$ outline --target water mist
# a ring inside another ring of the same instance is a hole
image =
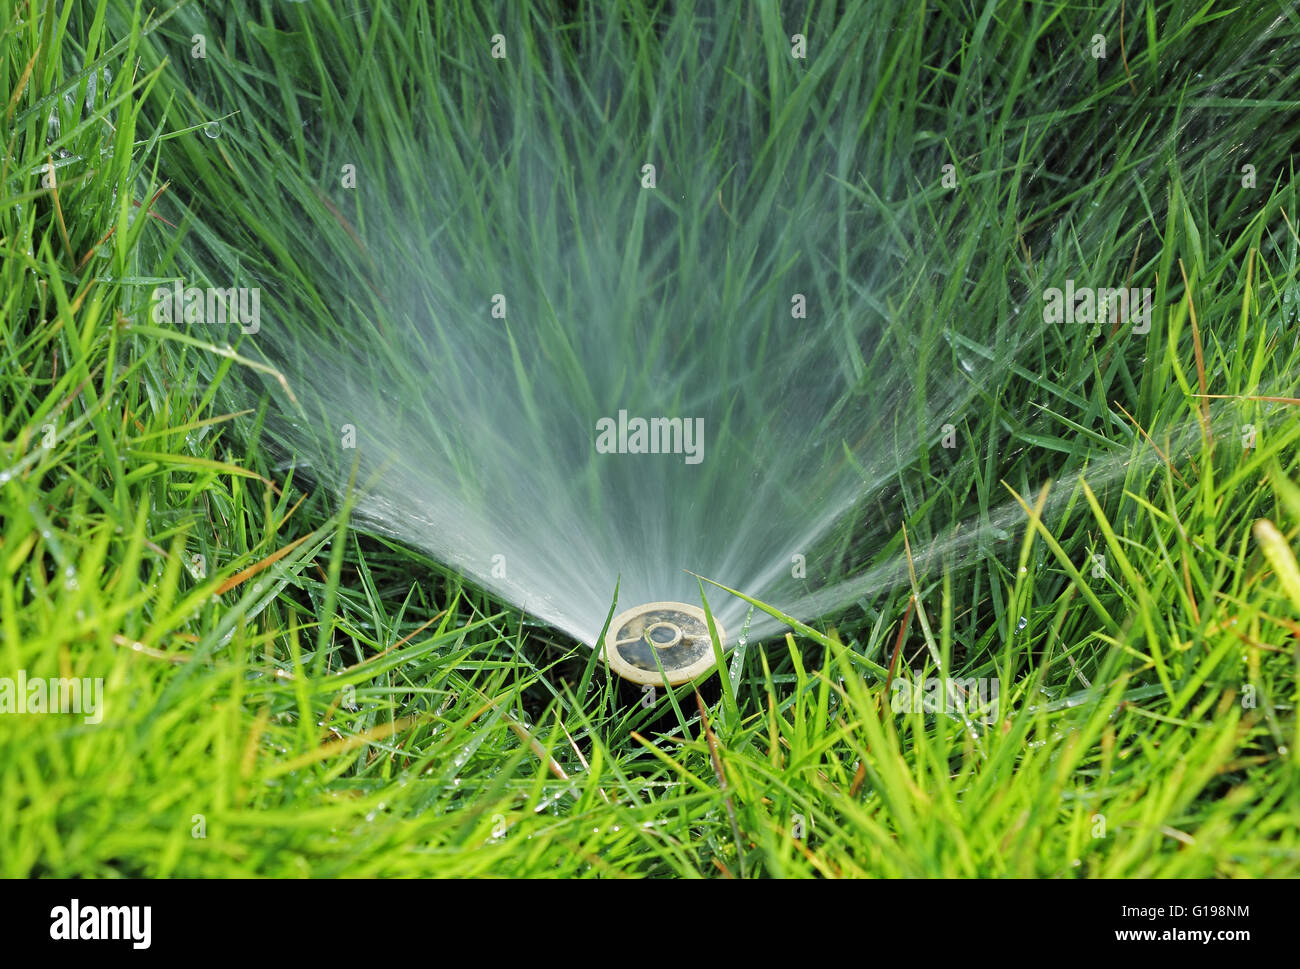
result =
[[[329,302],[295,291],[290,272],[265,294],[265,322],[240,348],[276,370],[266,434],[290,464],[338,495],[350,494],[357,525],[416,547],[536,620],[594,648],[608,621],[611,666],[636,682],[681,682],[711,668],[717,646],[774,634],[783,622],[716,587],[700,576],[805,620],[832,615],[908,576],[900,526],[974,456],[962,440],[974,408],[986,407],[1006,381],[1041,378],[1052,341],[1085,338],[1122,357],[1148,352],[1153,270],[1138,254],[1110,252],[1093,285],[1140,292],[1132,303],[1103,298],[1084,321],[1052,322],[1042,294],[1078,273],[1078,253],[1106,251],[1114,229],[1100,198],[1031,221],[964,206],[960,177],[1017,177],[1026,185],[1085,162],[1038,155],[1017,168],[960,174],[956,151],[981,152],[979,119],[941,136],[923,126],[940,122],[918,107],[905,137],[879,108],[890,83],[889,60],[850,35],[829,35],[815,57],[794,57],[787,31],[717,20],[690,29],[681,17],[661,40],[662,57],[637,78],[625,74],[627,36],[614,24],[585,23],[578,41],[533,35],[534,53],[461,50],[456,67],[412,82],[409,126],[366,115],[310,119],[309,165],[295,166],[285,151],[273,186],[302,211],[293,272],[314,279]],[[920,536],[911,568],[987,553],[1022,511],[1002,492],[1004,514]],[[1174,128],[1154,127],[1132,177],[1160,180],[1159,153],[1193,130],[1195,112]],[[1026,134],[1051,145],[1059,122],[1025,104],[1007,104]],[[1120,477],[1135,454],[1127,444],[1092,461],[1099,476]],[[1038,94],[1069,91],[1090,66],[1065,66]],[[875,86],[850,83],[868,57]]]

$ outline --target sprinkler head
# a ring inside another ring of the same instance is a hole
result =
[[[668,601],[648,603],[622,612],[611,621],[605,638],[604,655],[609,667],[622,678],[637,684],[660,686],[666,674],[668,684],[674,686],[688,682],[708,671],[714,665],[715,657],[705,614],[701,608],[684,603]],[[714,623],[720,644],[725,644],[725,631],[715,618]]]

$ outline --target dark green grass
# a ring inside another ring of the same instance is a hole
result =
[[[269,403],[244,392],[276,377],[232,340],[149,324],[147,294],[158,280],[264,281],[275,312],[309,335],[375,308],[364,291],[340,299],[341,267],[367,267],[323,199],[335,131],[365,130],[388,197],[402,199],[432,166],[467,197],[509,174],[510,133],[522,124],[564,157],[563,99],[545,100],[550,38],[609,46],[621,72],[607,137],[655,148],[647,112],[703,110],[668,55],[699,50],[709,8],[584,7],[562,26],[528,3],[498,17],[471,4],[432,11],[234,4],[227,21],[191,5],[161,16],[119,2],[67,6],[67,28],[47,8],[0,2],[5,159],[0,188],[1,450],[0,674],[103,676],[104,723],[67,716],[0,716],[0,868],[5,874],[1190,875],[1293,875],[1300,871],[1298,683],[1300,410],[1250,397],[1298,397],[1296,192],[1291,168],[1300,24],[1282,9],[1146,4],[1127,10],[1123,58],[1117,13],[1037,3],[888,11],[743,5],[726,68],[742,80],[730,109],[754,135],[758,156],[722,190],[727,209],[799,162],[798,142],[818,138],[842,168],[837,206],[846,269],[865,256],[847,213],[877,213],[893,270],[879,288],[882,317],[902,321],[882,350],[913,368],[916,399],[898,426],[900,472],[837,537],[846,575],[904,554],[903,524],[919,568],[793,636],[737,650],[709,719],[720,777],[691,691],[623,707],[594,659],[401,544],[352,531],[349,504],[284,472]],[[1043,286],[1128,275],[1157,290],[1149,335],[1030,326]],[[879,667],[896,675],[997,676],[1003,700],[996,724],[892,710]],[[926,378],[964,360],[981,373],[962,390],[958,455],[934,446]],[[862,135],[878,165],[857,171],[847,131],[824,128],[816,106],[828,91],[863,102]],[[490,96],[469,82],[498,30],[521,52]],[[834,66],[817,82],[784,67],[796,29]],[[471,207],[456,241],[471,258],[491,219]],[[549,216],[523,204],[506,216],[547,238]],[[968,534],[949,555],[926,555],[959,522]],[[1083,56],[1093,33],[1110,39],[1104,62]],[[196,32],[208,37],[208,64],[187,56]],[[361,233],[377,215],[363,206],[345,214]],[[41,183],[46,158],[56,160],[57,189]],[[827,270],[826,295],[855,277]],[[938,181],[946,163],[960,174],[955,192]],[[1241,186],[1243,163],[1257,166],[1258,188]],[[702,256],[706,240],[680,239],[684,254]]]

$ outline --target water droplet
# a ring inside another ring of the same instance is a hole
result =
[[[221,133],[221,125],[217,122],[213,121],[206,124],[203,129],[205,135],[210,138],[215,139],[219,137]]]
[[[1019,632],[1025,629],[1027,625],[1027,617],[1021,616],[1016,627],[1016,631]]]

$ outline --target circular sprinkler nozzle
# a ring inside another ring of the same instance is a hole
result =
[[[675,686],[688,682],[706,672],[714,665],[715,657],[704,611],[698,607],[679,602],[654,602],[632,608],[614,617],[606,634],[604,655],[608,664],[620,677],[637,684],[662,685],[666,674],[668,684]],[[725,644],[725,631],[715,618],[714,623],[720,644]]]

